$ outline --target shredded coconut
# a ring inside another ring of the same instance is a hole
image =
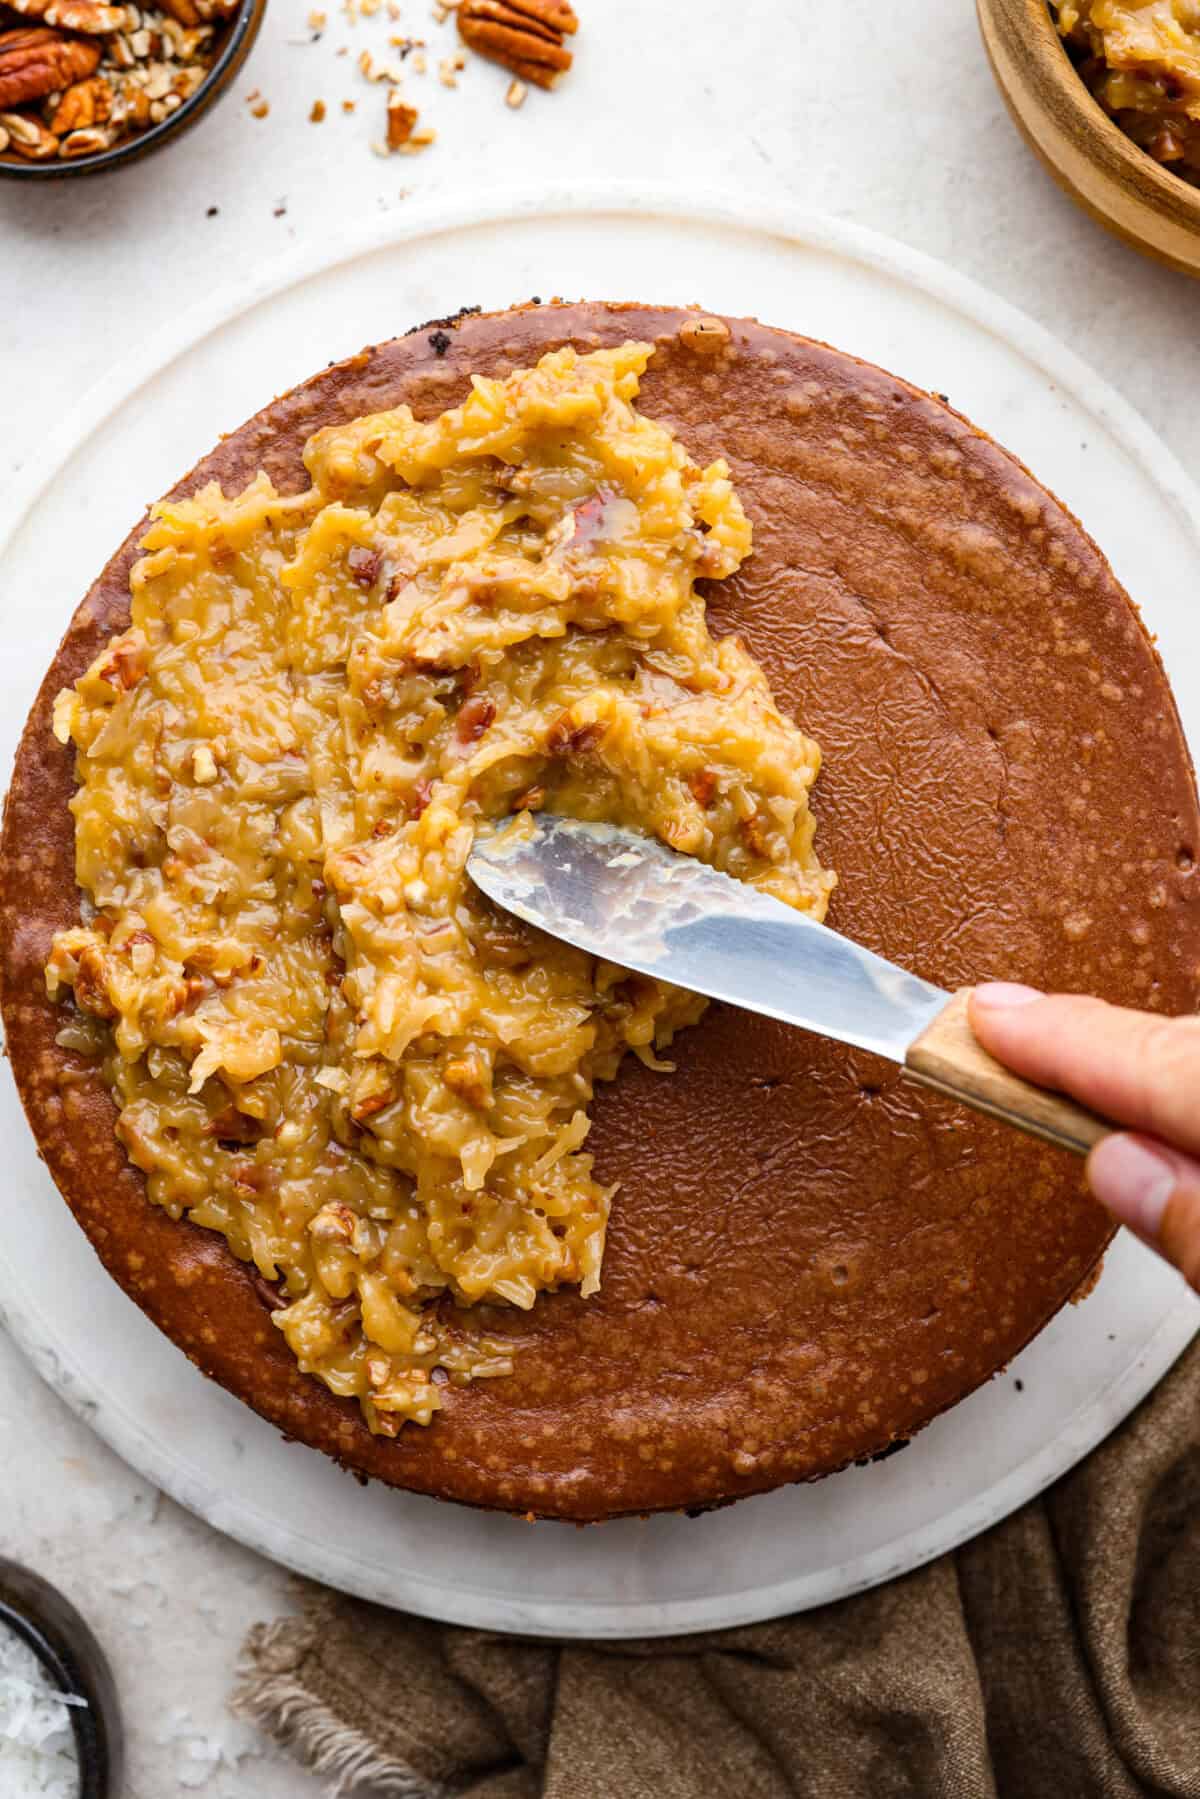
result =
[[[45,1795],[49,1799],[78,1799],[79,1767],[68,1708],[88,1703],[82,1696],[65,1693],[58,1688],[31,1647],[9,1628],[0,1623],[0,1762],[3,1766],[3,1791],[7,1799],[33,1799],[33,1795]]]

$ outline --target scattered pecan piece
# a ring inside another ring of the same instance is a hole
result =
[[[106,124],[112,116],[114,94],[110,83],[102,77],[94,76],[70,85],[63,94],[50,120],[50,129],[60,135],[77,132]]]
[[[573,35],[578,27],[577,17],[567,0],[461,0],[457,13],[459,34],[468,47],[510,69],[517,77],[547,89],[553,87],[562,73],[571,67],[572,55],[563,42],[564,35]]]
[[[37,27],[17,29],[0,33],[0,108],[16,107],[71,86],[91,76],[100,61],[99,46],[65,38],[57,31]],[[12,133],[9,126],[16,148],[22,148],[19,133]]]
[[[418,110],[404,102],[395,88],[388,93],[386,107],[386,142],[389,150],[398,150],[410,140],[418,119]]]

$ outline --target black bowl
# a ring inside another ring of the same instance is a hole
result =
[[[268,0],[242,0],[237,11],[222,29],[213,63],[197,90],[162,121],[106,149],[85,156],[36,162],[11,152],[0,153],[0,179],[55,180],[112,170],[140,159],[188,129],[231,87],[258,35]]]
[[[108,1662],[90,1629],[68,1600],[40,1576],[0,1557],[0,1628],[10,1628],[29,1645],[58,1689],[81,1697],[86,1703],[69,1707],[80,1772],[79,1799],[120,1799],[123,1768],[123,1735],[119,1705]]]

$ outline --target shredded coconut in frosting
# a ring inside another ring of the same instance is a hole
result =
[[[158,1204],[218,1232],[279,1291],[274,1319],[304,1369],[359,1401],[373,1431],[431,1419],[448,1384],[509,1371],[510,1346],[489,1332],[489,1306],[529,1307],[543,1289],[598,1286],[610,1196],[586,1148],[592,1092],[632,1052],[652,1066],[705,1002],[552,941],[491,908],[464,873],[475,833],[514,813],[542,808],[637,828],[821,918],[834,880],[815,857],[809,797],[820,752],[776,707],[762,672],[737,637],[712,638],[697,580],[729,577],[751,550],[751,529],[722,461],[700,469],[668,428],[641,415],[633,403],[652,348],[634,342],[582,356],[566,347],[503,379],[476,378],[463,405],[423,422],[405,406],[318,432],[305,449],[311,489],[281,497],[264,474],[231,498],[214,486],[157,507],[131,578],[132,625],[57,702],[56,731],[77,746],[76,875],[94,915],[55,939],[48,986],[77,1008],[59,1041],[103,1056],[124,1143]]]

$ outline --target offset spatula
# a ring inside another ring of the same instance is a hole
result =
[[[1080,1155],[1114,1127],[1064,1097],[1017,1078],[980,1048],[967,1023],[968,988],[951,995],[757,890],[634,832],[542,814],[520,819],[476,845],[467,864],[473,881],[498,904],[541,930],[619,965],[889,1058],[915,1080]]]

